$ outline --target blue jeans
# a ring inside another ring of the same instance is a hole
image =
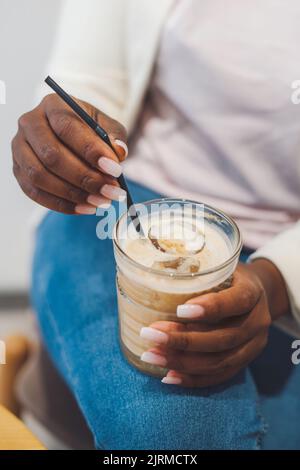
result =
[[[96,236],[96,227],[99,217],[91,216],[67,216],[52,212],[46,216],[37,231],[35,254],[33,264],[32,299],[45,344],[55,364],[75,396],[93,434],[97,448],[112,449],[261,449],[300,449],[300,366],[293,366],[291,362],[291,338],[272,328],[269,343],[265,351],[250,367],[242,371],[230,381],[220,386],[201,389],[189,389],[161,384],[160,380],[143,374],[130,366],[124,358],[119,348],[114,259],[111,239],[100,241]],[[148,200],[159,196],[152,191],[134,184],[129,185],[135,201]]]

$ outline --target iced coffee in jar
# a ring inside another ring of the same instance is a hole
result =
[[[209,206],[191,201],[167,198],[136,205],[142,230],[137,231],[128,213],[123,214],[114,228],[114,249],[117,267],[116,283],[117,289],[121,347],[128,361],[143,372],[162,377],[166,373],[165,369],[140,361],[140,355],[155,344],[140,337],[141,328],[161,320],[183,322],[189,321],[176,316],[177,306],[192,298],[208,292],[224,289],[230,286],[233,273],[237,265],[242,244],[239,230],[236,224],[231,218],[220,211]]]

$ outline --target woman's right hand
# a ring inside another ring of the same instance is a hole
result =
[[[87,103],[77,100],[82,107],[107,131],[116,153],[93,132],[56,94],[50,94],[32,111],[21,116],[19,120],[18,131],[12,142],[13,166],[14,175],[25,194],[38,203],[52,210],[69,214],[94,214],[98,206],[109,203],[111,199],[117,200],[125,198],[126,194],[119,186],[116,179],[122,172],[119,162],[127,157],[126,131],[122,125]]]

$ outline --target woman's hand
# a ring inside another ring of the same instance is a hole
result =
[[[166,322],[168,321],[156,322],[141,330],[141,337],[156,342],[157,346],[144,353],[141,358],[146,362],[165,367],[170,369],[163,382],[169,384],[179,384],[190,387],[205,387],[218,384],[227,381],[256,358],[266,345],[268,337],[268,330],[272,320],[282,314],[287,313],[289,308],[288,299],[284,282],[278,270],[271,262],[261,259],[247,265],[239,264],[231,287],[217,293],[210,293],[192,299],[177,309],[177,316],[190,321],[186,323]]]
[[[39,106],[19,119],[18,131],[12,142],[13,162],[13,168],[14,174],[22,189],[31,199],[52,210],[69,214],[93,214],[99,205],[109,203],[111,199],[125,198],[125,192],[119,187],[115,178],[121,174],[121,167],[118,162],[127,157],[126,132],[123,126],[87,103],[77,100],[84,109],[107,131],[118,157],[114,153],[56,94],[50,94],[43,99]]]

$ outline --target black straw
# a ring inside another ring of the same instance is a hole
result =
[[[103,140],[113,151],[117,155],[115,150],[112,144],[106,131],[67,93],[49,76],[44,80],[63,100],[66,104],[70,106],[73,111]],[[131,196],[126,182],[123,173],[117,180],[121,188],[126,191],[127,195],[127,207],[129,215],[137,232],[143,235],[142,227]]]

